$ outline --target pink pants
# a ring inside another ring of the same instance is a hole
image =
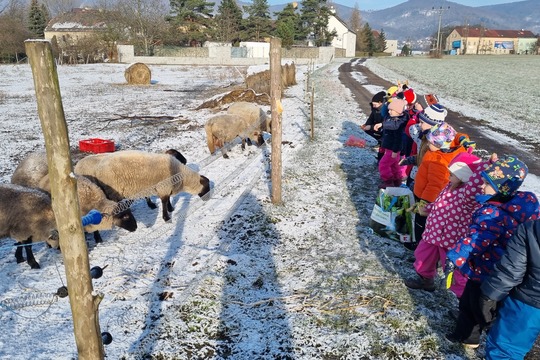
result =
[[[379,163],[379,173],[382,181],[399,181],[406,177],[406,166],[400,166],[399,163],[401,157],[399,153],[394,153],[394,157],[392,157],[393,151],[385,149],[384,154]]]
[[[437,266],[439,262],[444,271],[447,250],[439,246],[422,241],[420,241],[414,253],[415,257],[414,268],[419,275],[423,277],[432,279],[436,277],[437,273]],[[453,275],[453,282],[450,289],[460,299],[468,279],[458,271],[456,270]]]

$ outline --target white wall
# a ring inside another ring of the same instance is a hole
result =
[[[331,31],[336,30],[337,35],[332,41],[331,45],[336,48],[345,49],[345,57],[355,57],[356,39],[356,34],[349,31],[347,27],[342,24],[336,17],[330,15],[328,25],[328,30]]]

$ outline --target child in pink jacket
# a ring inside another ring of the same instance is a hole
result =
[[[448,168],[450,172],[450,181],[440,193],[434,202],[427,204],[424,209],[428,214],[424,232],[420,241],[414,253],[416,259],[413,265],[419,277],[406,280],[405,284],[408,288],[435,291],[435,280],[437,273],[437,264],[444,266],[447,252],[460,239],[467,234],[473,212],[481,205],[475,200],[475,196],[482,193],[483,181],[480,174],[486,164],[477,157],[468,152],[461,152],[450,163]],[[463,292],[467,279],[455,272],[452,286],[450,288],[459,298]]]

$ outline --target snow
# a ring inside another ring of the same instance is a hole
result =
[[[351,133],[376,144],[357,129],[365,118],[349,91],[338,80],[339,59],[325,66],[318,66],[307,76],[307,67],[297,66],[297,85],[284,91],[282,204],[272,205],[270,177],[271,136],[262,148],[249,147],[243,153],[237,144],[229,153],[231,159],[208,155],[203,124],[220,109],[195,110],[201,103],[241,84],[245,76],[268,67],[151,66],[152,86],[125,86],[124,65],[114,64],[63,66],[57,68],[72,149],[76,155],[78,140],[94,137],[114,140],[118,149],[139,149],[158,153],[173,147],[186,156],[189,166],[211,179],[214,187],[211,199],[205,202],[182,193],[173,198],[172,222],[163,222],[160,209],[150,210],[142,200],[132,206],[139,228],[132,234],[120,228],[102,232],[104,243],[97,244],[88,236],[90,266],[106,267],[102,277],[93,281],[94,290],[105,295],[99,307],[100,329],[111,333],[114,341],[105,347],[107,359],[314,359],[318,358],[369,359],[475,359],[483,355],[448,343],[443,337],[453,324],[446,311],[456,306],[456,299],[443,289],[430,293],[406,290],[402,279],[413,275],[413,255],[399,243],[374,235],[367,223],[377,190],[378,177],[373,149],[342,146]],[[5,238],[0,244],[0,319],[3,331],[0,337],[0,359],[73,359],[77,354],[68,299],[53,296],[65,282],[62,254],[39,243],[33,250],[42,269],[32,270],[26,263],[15,264],[13,242]],[[1,182],[8,182],[19,161],[30,151],[43,150],[43,138],[37,112],[31,71],[28,65],[1,65],[2,86],[0,90]],[[307,78],[314,83],[315,138],[310,140],[309,95],[305,93]],[[538,189],[536,177],[529,176],[525,187]]]

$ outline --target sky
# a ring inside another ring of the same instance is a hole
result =
[[[72,147],[76,149],[80,139],[97,138],[114,140],[117,150],[136,149],[157,153],[173,147],[183,153],[190,167],[212,180],[213,194],[207,201],[182,193],[170,198],[174,208],[170,222],[163,222],[160,206],[152,211],[142,199],[131,206],[139,227],[133,233],[119,228],[101,232],[104,241],[98,245],[88,236],[90,267],[103,267],[103,276],[92,281],[94,291],[105,295],[99,306],[99,327],[113,336],[113,342],[105,348],[107,359],[138,359],[142,358],[269,359],[284,358],[319,359],[331,356],[350,359],[380,359],[387,352],[401,358],[434,358],[478,360],[482,357],[447,342],[443,336],[453,324],[446,312],[458,302],[442,287],[433,293],[407,290],[402,279],[414,276],[412,253],[398,242],[377,236],[369,226],[369,217],[377,191],[376,142],[359,129],[366,117],[351,93],[340,81],[338,69],[345,60],[337,59],[329,65],[297,66],[297,84],[285,90],[283,99],[282,176],[282,205],[274,206],[270,200],[271,135],[265,134],[267,145],[242,151],[238,144],[229,151],[229,159],[208,152],[204,123],[226,107],[195,109],[205,101],[218,99],[234,87],[243,87],[245,76],[268,69],[268,64],[249,67],[150,65],[152,86],[127,86],[123,75],[129,64],[63,65],[58,68],[62,101]],[[77,359],[68,299],[53,296],[66,281],[62,253],[38,243],[33,251],[42,269],[32,269],[25,263],[16,264],[12,240],[0,240],[0,358],[15,360]],[[27,64],[1,65],[0,114],[0,182],[9,182],[15,167],[28,152],[44,150],[31,70]],[[479,105],[463,107],[465,116],[471,109],[500,123],[507,122],[505,114],[511,113],[510,127],[522,120],[511,106],[497,107],[492,103],[512,105],[510,88],[504,71],[494,69],[492,78],[483,77],[494,89],[507,88],[508,92],[494,91],[482,112]],[[443,95],[448,108],[459,110],[472,99],[462,87]],[[529,174],[523,187],[540,195],[538,177]],[[351,134],[366,139],[367,147],[343,146]],[[369,65],[394,80],[404,78],[376,63]],[[420,93],[437,93],[430,84],[410,83]],[[358,72],[358,83],[375,93],[383,89],[372,85]],[[314,115],[314,139],[310,139],[310,109]],[[469,89],[478,99],[477,86],[488,87],[479,81]],[[315,92],[312,99],[306,89],[307,77]],[[444,82],[462,83],[462,79],[451,75]],[[524,84],[520,84],[525,93],[535,94]]]
[[[383,1],[377,0],[333,0],[334,3],[352,7],[357,3],[361,11],[362,10],[379,10],[389,8],[400,4],[406,2],[402,0],[387,0]],[[464,5],[476,7],[481,6],[500,4],[507,3],[516,2],[516,0],[456,0],[451,2],[453,2]],[[289,2],[285,0],[268,0],[269,5],[276,5],[285,4]],[[301,0],[296,1],[300,2]]]

